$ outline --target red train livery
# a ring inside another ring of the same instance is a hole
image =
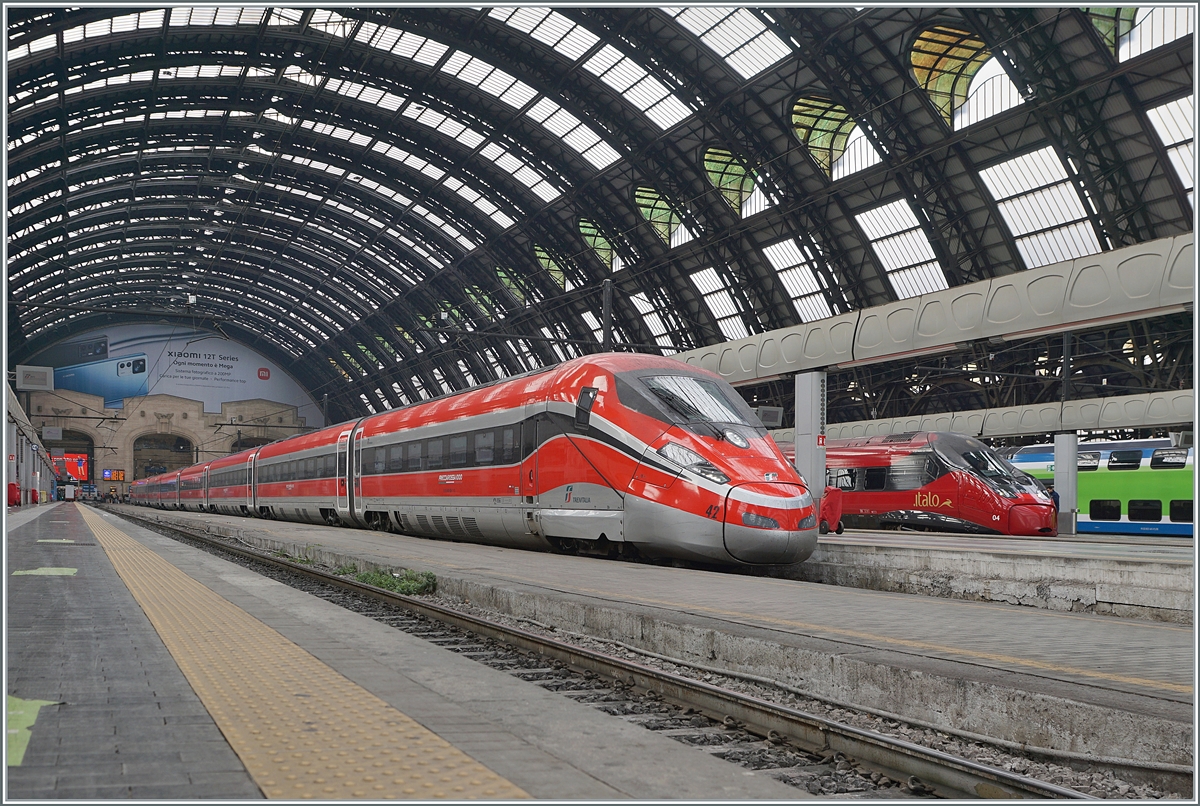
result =
[[[372,528],[423,536],[583,554],[666,557],[730,564],[787,564],[805,561],[817,545],[816,511],[807,487],[746,403],[717,375],[668,358],[630,353],[589,356],[442,398],[336,425],[178,471],[134,482],[131,500],[145,505]]]
[[[959,434],[943,432],[911,432],[891,435],[828,441],[826,448],[827,484],[841,490],[842,522],[850,528],[876,528],[1040,536],[1057,536],[1057,515],[1050,498],[1040,482],[1016,468],[978,440]]]

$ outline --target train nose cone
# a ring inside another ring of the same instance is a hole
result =
[[[756,564],[788,564],[801,562],[811,555],[817,543],[816,511],[810,495],[799,485],[781,483],[754,483],[733,487],[726,500],[723,536],[726,552],[741,562]]]
[[[1019,535],[1053,537],[1058,535],[1057,524],[1057,513],[1051,505],[1017,505],[1012,507],[1009,512],[1009,534]]]

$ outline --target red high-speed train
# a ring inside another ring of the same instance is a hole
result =
[[[607,556],[667,557],[717,563],[774,565],[802,562],[816,549],[817,533],[815,505],[805,484],[742,398],[716,374],[664,357],[633,354],[604,354],[585,357],[445,397],[347,422],[134,483],[130,499],[144,505],[381,529],[421,536]]]
[[[987,446],[972,437],[948,432],[908,432],[889,435],[828,441],[826,447],[826,484],[841,491],[841,523],[850,528],[912,530],[1056,537],[1058,516],[1043,485],[1031,476],[1018,469]],[[794,456],[794,444],[781,443],[785,456]]]

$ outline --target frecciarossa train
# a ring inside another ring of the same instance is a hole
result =
[[[420,536],[594,555],[664,557],[724,564],[780,565],[807,560],[817,544],[816,510],[808,488],[743,399],[717,375],[665,357],[614,353],[588,356],[453,395],[339,424],[133,483],[130,500],[142,505],[387,530]]]

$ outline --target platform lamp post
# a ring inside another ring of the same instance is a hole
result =
[[[1078,510],[1077,489],[1078,457],[1078,436],[1075,430],[1060,431],[1054,435],[1054,466],[1053,475],[1055,490],[1059,495],[1058,529],[1059,535],[1075,535]],[[1069,395],[1069,382],[1071,371],[1071,332],[1063,333],[1062,385],[1061,392],[1060,427]]]

